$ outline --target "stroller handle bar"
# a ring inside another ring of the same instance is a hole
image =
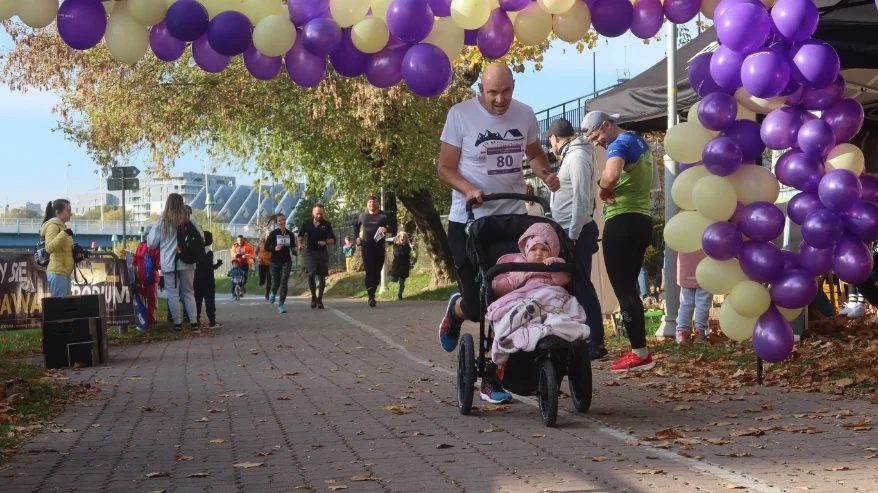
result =
[[[543,198],[538,196],[515,193],[492,193],[483,196],[483,202],[498,200],[517,200],[538,202],[542,207],[546,217],[550,218],[552,217],[549,202]],[[477,199],[473,198],[466,201],[466,211],[468,222],[473,222],[475,218],[473,210],[473,206],[477,203]]]
[[[489,269],[485,274],[484,284],[487,286],[491,285],[495,277],[501,274],[511,272],[559,273],[560,272],[569,273],[575,276],[575,266],[570,263],[559,263],[550,265],[546,265],[541,263],[505,263],[495,265]]]

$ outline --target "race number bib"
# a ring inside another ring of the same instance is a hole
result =
[[[289,235],[280,235],[278,236],[277,237],[277,245],[287,247],[285,246],[290,246],[291,242],[290,237]]]

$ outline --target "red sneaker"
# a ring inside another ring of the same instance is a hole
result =
[[[639,357],[632,351],[630,351],[621,358],[612,364],[610,371],[616,373],[632,371],[646,371],[654,368],[655,364],[650,353],[644,358]]]

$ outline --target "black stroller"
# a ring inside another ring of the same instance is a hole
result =
[[[485,196],[483,201],[504,200],[526,200],[541,203],[546,217],[513,214],[488,216],[475,220],[472,208],[475,198],[467,202],[467,253],[471,262],[479,268],[480,296],[479,318],[480,322],[479,345],[477,354],[472,335],[463,333],[459,346],[457,379],[458,405],[460,413],[466,415],[471,412],[476,378],[488,375],[487,366],[490,362],[486,357],[493,343],[494,330],[491,324],[486,332],[485,319],[488,306],[494,301],[492,282],[499,274],[509,272],[567,272],[575,277],[572,244],[564,230],[552,220],[549,203],[540,197],[511,193],[498,193]],[[519,352],[511,354],[502,376],[502,384],[509,392],[524,396],[537,395],[543,425],[553,426],[556,422],[561,381],[567,375],[572,402],[578,411],[585,412],[590,408],[593,388],[591,365],[586,341],[571,343],[557,336],[551,335],[540,340],[533,352]],[[560,255],[567,263],[550,265],[530,263],[508,263],[497,265],[498,258],[506,254],[518,252],[518,239],[534,223],[548,223],[555,229],[560,241]],[[573,286],[566,286],[569,292]]]

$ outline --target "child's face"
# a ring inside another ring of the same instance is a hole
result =
[[[550,257],[550,252],[547,246],[543,244],[537,243],[532,247],[528,253],[526,258],[528,262],[536,263],[541,262],[545,260]]]

